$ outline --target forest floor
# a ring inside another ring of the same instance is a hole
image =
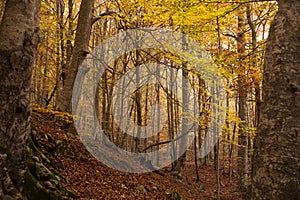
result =
[[[199,172],[200,181],[196,182],[195,166],[194,162],[187,162],[184,172],[182,181],[169,172],[168,168],[162,169],[160,174],[152,172],[141,174],[126,173],[115,170],[106,166],[91,155],[77,137],[69,133],[61,128],[50,114],[41,113],[36,111],[32,113],[31,122],[35,128],[40,151],[49,159],[50,163],[45,165],[51,170],[62,178],[62,185],[66,188],[74,192],[78,197],[78,199],[169,199],[185,199],[217,199],[216,173],[212,162],[205,166],[199,166]],[[235,200],[242,199],[241,193],[236,192],[237,185],[237,181],[236,177],[229,178],[227,174],[221,174],[221,191],[220,200]]]

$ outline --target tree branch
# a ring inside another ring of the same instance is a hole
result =
[[[183,137],[183,136],[187,136],[189,132],[190,131],[192,130],[194,126],[192,126],[187,133],[183,134],[178,137],[177,138],[166,141],[161,142],[150,145],[142,150],[142,152],[146,152],[146,150],[150,149],[152,147],[165,144],[175,141],[176,141]],[[200,130],[205,130],[204,128]]]
[[[105,11],[107,12],[102,13],[97,17],[93,18],[92,23],[92,25],[102,18],[102,17],[107,16],[114,14],[116,14],[116,12],[112,11]]]

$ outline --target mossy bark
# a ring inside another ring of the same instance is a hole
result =
[[[50,162],[46,157],[37,147],[38,143],[35,137],[35,134],[31,134],[31,136],[29,139],[28,155],[26,163],[25,183],[25,187],[24,189],[26,198],[32,200],[52,200],[65,199],[76,198],[76,194],[62,187],[61,183],[61,179],[56,174],[52,172],[44,165],[43,161],[49,164]]]
[[[29,119],[31,111],[30,106],[30,94],[31,78],[37,47],[39,40],[39,24],[40,0],[23,1],[17,0],[6,1],[4,14],[0,26],[0,103],[0,151],[1,191],[0,199],[23,199],[25,182],[24,181],[26,169],[25,163],[26,157],[26,143],[30,130]]]
[[[30,94],[31,78],[37,47],[39,40],[39,21],[41,0],[22,1],[18,0],[8,0],[6,2],[4,14],[0,24],[0,109],[0,185],[1,183],[0,196],[1,200],[37,199],[41,200],[52,199],[63,199],[67,195],[72,194],[61,187],[58,180],[55,175],[46,168],[38,157],[40,153],[34,151],[37,149],[33,144],[32,149],[28,149],[28,139],[31,131],[29,119],[31,114],[30,101]],[[32,160],[34,153],[37,159]],[[31,168],[29,165],[36,166]]]

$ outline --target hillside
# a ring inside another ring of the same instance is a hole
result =
[[[37,147],[45,156],[44,160],[48,160],[48,162],[44,162],[45,166],[61,178],[62,186],[75,193],[77,199],[181,199],[217,199],[216,189],[215,172],[212,163],[208,166],[199,166],[200,181],[196,183],[195,166],[193,162],[187,162],[183,178],[183,180],[180,180],[171,174],[167,168],[160,171],[163,173],[152,173],[138,174],[124,173],[110,168],[100,162],[90,155],[77,137],[63,130],[53,115],[45,113],[34,111],[31,118],[31,122],[36,136]],[[240,194],[235,192],[236,186],[236,179],[234,178],[230,181],[227,175],[222,175],[221,199],[241,199]]]

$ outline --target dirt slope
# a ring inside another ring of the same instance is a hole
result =
[[[199,167],[200,181],[196,183],[195,172],[195,165],[191,162],[187,163],[182,181],[171,175],[166,168],[162,170],[163,175],[155,173],[135,174],[119,172],[106,166],[94,158],[85,148],[77,137],[72,135],[61,129],[52,115],[34,111],[32,115],[31,121],[36,130],[36,137],[39,143],[39,148],[50,161],[47,167],[62,178],[63,186],[76,193],[79,199],[181,199],[213,199],[217,198],[216,189],[215,172],[212,165]],[[222,177],[221,199],[241,199],[240,194],[235,192],[236,184],[235,178],[231,182],[224,174]]]

